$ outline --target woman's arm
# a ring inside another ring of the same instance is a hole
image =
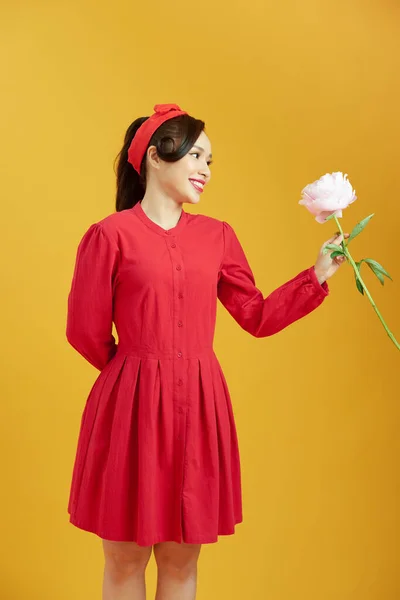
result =
[[[83,237],[79,245],[71,288],[68,299],[67,336],[69,343],[97,369],[102,370],[114,355],[117,349],[116,343],[112,333],[113,307],[113,283],[119,256],[119,251],[116,242],[107,235],[100,224],[93,224]]]
[[[272,335],[282,330],[289,325],[310,313],[320,305],[328,294],[329,290],[325,280],[322,284],[318,281],[314,266],[303,271],[264,298],[263,294],[256,286],[254,277],[243,250],[235,233],[229,224],[223,222],[224,248],[224,253],[221,265],[218,286],[218,298],[243,329],[256,337],[264,337]]]

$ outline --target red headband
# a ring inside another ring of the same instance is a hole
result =
[[[154,114],[145,121],[138,129],[132,141],[128,151],[128,161],[139,174],[143,158],[145,154],[150,141],[156,130],[166,121],[179,116],[187,114],[186,112],[181,110],[179,106],[175,104],[161,104],[154,107]]]

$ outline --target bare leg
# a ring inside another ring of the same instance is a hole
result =
[[[152,547],[141,547],[132,542],[116,542],[103,540],[103,547],[105,559],[104,577],[103,584],[103,600],[145,600],[146,596],[145,583],[145,570],[151,555]]]
[[[197,563],[201,547],[200,545],[180,544],[169,542],[167,543],[161,543],[154,546],[154,553],[158,568],[158,576],[156,600],[195,600],[197,583]]]

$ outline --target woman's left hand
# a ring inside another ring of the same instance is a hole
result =
[[[335,274],[342,264],[346,261],[345,257],[341,256],[331,259],[330,255],[334,250],[331,251],[324,254],[323,251],[328,244],[336,244],[340,250],[340,245],[343,240],[343,236],[341,234],[337,234],[324,243],[321,248],[315,264],[315,272],[320,284],[327,280]],[[345,232],[344,237],[348,239],[349,234]]]

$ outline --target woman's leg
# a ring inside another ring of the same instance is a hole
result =
[[[197,563],[201,547],[200,545],[180,544],[170,542],[157,544],[154,547],[154,553],[158,569],[158,576],[156,600],[194,600],[196,595],[197,575]]]
[[[145,600],[146,596],[145,585],[145,570],[151,555],[152,547],[142,547],[132,542],[116,542],[103,540],[103,546],[105,561],[103,587],[103,600]]]

